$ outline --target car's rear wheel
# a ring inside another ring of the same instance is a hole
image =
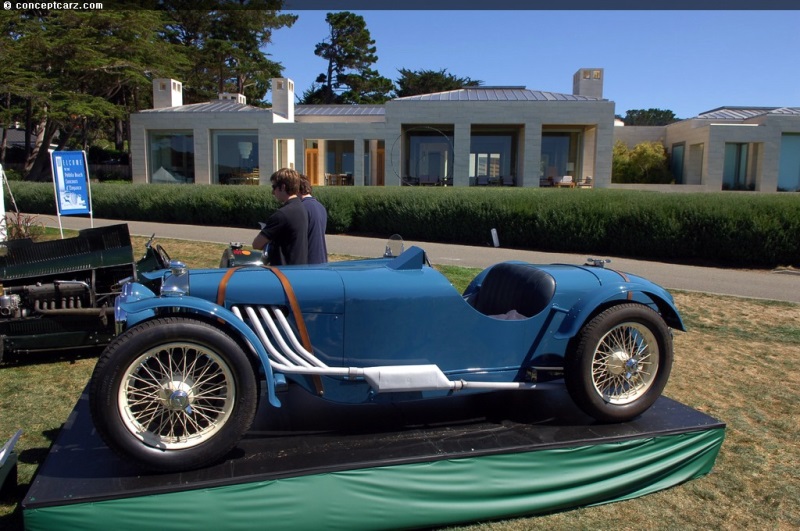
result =
[[[608,422],[617,422],[629,420],[643,413],[657,400],[667,382],[671,369],[673,353],[671,332],[660,316],[648,307],[638,304],[623,304],[607,309],[590,320],[580,331],[565,359],[565,380],[569,393],[575,402],[583,411],[601,421]]]
[[[163,318],[143,323],[132,328],[111,343],[98,361],[90,384],[90,402],[93,419],[98,431],[109,446],[119,454],[151,469],[162,471],[186,470],[211,464],[223,458],[236,444],[253,422],[258,398],[258,385],[251,363],[236,341],[219,329],[206,323],[186,318]]]

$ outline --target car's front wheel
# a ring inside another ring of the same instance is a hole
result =
[[[668,327],[657,313],[648,307],[638,304],[623,304],[609,308],[596,316],[583,326],[565,359],[565,383],[572,398],[583,411],[601,421],[608,422],[619,422],[629,420],[641,414],[649,408],[661,394],[670,374],[673,357],[672,337]]]
[[[184,318],[164,318],[146,322],[132,328],[113,341],[100,357],[92,376],[90,388],[90,406],[95,425],[105,442],[119,454],[153,470],[166,471],[186,470],[211,464],[223,458],[236,444],[253,423],[258,397],[258,386],[252,365],[238,343],[220,329],[200,321]]]

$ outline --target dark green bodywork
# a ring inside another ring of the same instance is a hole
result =
[[[136,267],[130,235],[126,224],[81,230],[77,237],[36,243],[29,239],[15,240],[0,243],[0,335],[2,342],[1,360],[3,354],[78,348],[86,346],[103,346],[114,336],[113,311],[114,299],[123,280],[136,277]]]

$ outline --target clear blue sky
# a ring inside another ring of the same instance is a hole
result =
[[[382,75],[396,81],[400,67],[413,70],[445,68],[449,73],[482,81],[490,86],[524,86],[533,90],[572,93],[572,75],[581,67],[605,68],[604,97],[616,102],[616,114],[624,115],[628,109],[656,108],[673,110],[680,119],[722,106],[779,106],[800,107],[800,11],[405,11],[354,11],[363,16],[377,47],[378,62],[374,66]],[[274,32],[273,43],[264,50],[285,67],[284,75],[294,80],[297,93],[301,96],[327,64],[313,53],[314,46],[329,35],[324,11],[297,11],[299,18],[294,27]]]

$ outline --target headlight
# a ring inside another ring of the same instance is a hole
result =
[[[185,264],[173,259],[170,263],[170,274],[165,276],[160,292],[161,296],[181,296],[189,294],[189,274]]]

